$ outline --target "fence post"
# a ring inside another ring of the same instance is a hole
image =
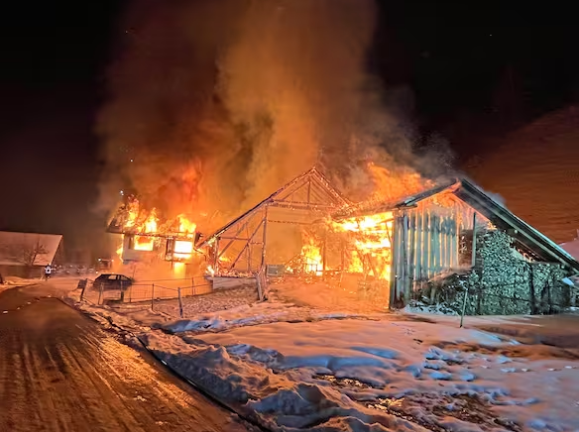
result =
[[[181,288],[179,286],[178,289],[178,295],[179,305],[180,317],[183,318],[183,308],[181,292]]]
[[[151,310],[154,310],[154,298],[155,284],[152,284],[152,291],[151,306]]]
[[[80,298],[81,303],[84,299],[84,296],[85,290],[88,284],[88,280],[86,279],[85,278],[84,283],[81,291]]]
[[[471,263],[472,271],[475,271],[476,262],[477,240],[477,233],[476,229],[477,217],[476,210],[473,214],[473,219],[472,242],[472,250]],[[463,325],[464,316],[466,312],[467,301],[469,292],[469,288],[468,286],[465,292],[465,297],[461,316],[460,325],[462,329]],[[481,294],[479,288],[479,300]]]
[[[101,283],[100,286],[99,291],[99,295],[97,305],[100,305],[101,303],[102,296],[103,292],[103,285],[105,284]]]
[[[123,281],[121,280],[120,284],[121,288],[120,297],[121,302],[124,303],[124,294],[123,285]]]
[[[129,291],[129,303],[133,302],[132,301],[132,294],[133,284],[132,282],[128,289]]]
[[[460,328],[464,327],[463,326],[463,322],[466,311],[468,295],[469,293],[469,289],[467,286],[465,293],[465,295],[463,305],[460,322]]]

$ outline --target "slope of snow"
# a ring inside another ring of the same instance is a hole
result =
[[[404,321],[333,320],[314,322],[269,324],[239,328],[221,333],[179,337],[149,333],[146,337],[149,346],[170,365],[231,403],[235,403],[273,429],[282,427],[320,429],[337,424],[355,430],[449,430],[577,430],[579,426],[579,362],[563,350],[542,351],[531,346],[523,347],[513,340],[475,329],[461,329],[441,324]]]

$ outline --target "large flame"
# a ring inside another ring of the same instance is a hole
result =
[[[301,254],[303,265],[303,271],[307,274],[314,274],[320,276],[323,274],[323,269],[322,256],[319,247],[315,244],[314,240],[310,238],[308,242],[302,246]]]
[[[331,227],[336,231],[341,232],[348,233],[350,255],[348,265],[348,272],[353,273],[362,273],[375,276],[380,279],[390,280],[391,254],[391,242],[393,230],[393,215],[390,211],[372,215],[346,219],[338,222],[334,221],[330,222]]]
[[[196,228],[197,228],[196,224],[188,219],[185,215],[180,215],[178,216],[179,224],[179,232],[182,233],[189,235],[187,236],[191,236],[196,233]]]
[[[185,275],[185,261],[189,261],[192,257],[194,250],[193,240],[198,226],[183,213],[172,219],[161,220],[155,208],[148,210],[143,207],[137,198],[131,198],[124,209],[122,226],[125,233],[133,235],[133,246],[134,250],[151,252],[155,250],[156,234],[175,238],[174,243],[173,258],[179,262],[174,262],[172,267],[175,275]],[[123,245],[122,242],[116,252],[122,260],[123,254]]]

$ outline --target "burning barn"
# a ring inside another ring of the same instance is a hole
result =
[[[327,246],[327,219],[332,213],[350,204],[328,181],[317,169],[313,168],[290,182],[249,210],[204,239],[198,246],[206,250],[209,257],[211,275],[217,278],[227,278],[252,277],[257,273],[266,273],[271,277],[280,276],[288,274],[321,276],[336,268],[335,257]]]
[[[570,305],[572,293],[564,278],[579,273],[579,263],[560,247],[517,217],[477,187],[466,180],[458,180],[450,184],[434,188],[396,202],[370,206],[352,206],[333,215],[333,225],[351,234],[347,246],[358,256],[351,263],[362,263],[364,282],[373,283],[381,279],[387,281],[390,307],[403,306],[413,302],[436,304],[444,303],[453,310],[461,309],[474,314],[544,313],[562,309]]]
[[[322,282],[338,292],[359,293],[361,297],[387,308],[401,307],[415,303],[431,305],[442,303],[455,310],[463,309],[468,313],[527,313],[550,312],[568,306],[571,300],[570,289],[562,280],[579,272],[579,263],[561,248],[517,217],[467,180],[457,180],[446,185],[434,187],[412,196],[387,202],[354,204],[341,195],[317,168],[313,168],[282,187],[252,208],[208,236],[199,234],[194,223],[182,215],[173,220],[161,221],[154,210],[144,211],[134,199],[118,212],[109,225],[109,232],[122,234],[123,242],[118,251],[124,263],[149,261],[164,262],[177,275],[188,276],[195,266],[195,272],[204,272],[216,288],[281,277]]]
[[[321,280],[339,290],[358,291],[366,297],[387,307],[401,307],[416,302],[431,304],[444,303],[455,309],[465,307],[467,313],[529,313],[548,312],[565,307],[570,301],[569,289],[562,280],[567,276],[579,273],[579,263],[561,248],[514,215],[470,182],[459,180],[424,191],[416,195],[388,203],[353,204],[339,194],[318,170],[312,169],[281,188],[256,206],[201,241],[197,246],[207,252],[210,274],[216,279],[251,278],[260,273],[270,277],[302,277]]]

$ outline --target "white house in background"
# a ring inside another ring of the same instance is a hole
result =
[[[29,233],[9,232],[0,231],[0,272],[4,277],[11,276],[15,276],[24,278],[41,277],[43,273],[43,268],[49,264],[53,265],[60,261],[62,253],[62,235]]]

